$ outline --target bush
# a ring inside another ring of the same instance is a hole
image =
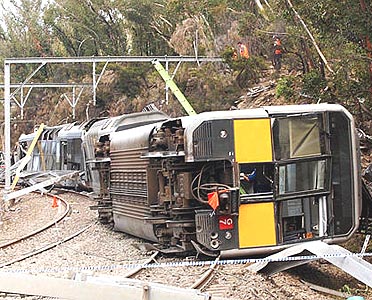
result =
[[[324,88],[328,85],[326,81],[317,70],[313,70],[309,72],[305,74],[304,74],[302,82],[303,84],[302,88],[302,92],[306,95],[316,99],[320,98],[323,92],[324,92]]]
[[[277,82],[276,91],[276,97],[281,98],[279,97],[283,97],[287,100],[291,100],[294,97],[295,93],[294,86],[294,82],[295,80],[293,76],[286,76],[288,77],[284,77],[280,78]]]

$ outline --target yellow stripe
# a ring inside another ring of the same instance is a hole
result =
[[[274,203],[269,202],[267,203],[260,203],[244,204],[240,206],[239,211],[239,219],[238,223],[239,229],[239,247],[243,248],[265,246],[276,245],[275,215],[274,214]]]
[[[272,151],[271,128],[270,119],[266,118],[267,119],[254,119],[234,120],[234,136],[235,156],[235,160],[240,163],[263,162],[271,162],[273,159]]]

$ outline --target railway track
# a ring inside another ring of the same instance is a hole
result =
[[[144,270],[145,266],[149,264],[154,261],[155,261],[155,258],[159,255],[159,251],[156,251],[155,253],[150,256],[147,260],[145,260],[141,266],[137,267],[132,270],[130,270],[126,275],[125,273],[123,277],[128,278],[132,278],[137,274],[143,270]]]
[[[87,272],[93,275],[112,275],[188,288],[192,287],[212,295],[212,299],[218,297],[241,299],[283,299],[294,296],[292,299],[325,299],[317,294],[313,294],[304,287],[302,293],[288,291],[289,287],[295,287],[302,284],[283,275],[278,275],[269,280],[276,280],[275,284],[258,275],[250,274],[243,265],[235,266],[217,266],[216,262],[209,267],[204,266],[153,268],[144,268],[147,264],[151,264],[155,260],[160,263],[164,262],[176,265],[184,259],[162,256],[158,257],[158,253],[148,254],[141,253],[133,244],[144,241],[120,233],[114,232],[104,225],[91,226],[96,219],[96,214],[89,210],[90,200],[75,194],[66,193],[61,196],[70,205],[69,214],[59,222],[58,228],[52,226],[48,229],[41,232],[31,237],[0,250],[0,263],[6,263],[30,252],[30,256],[16,264],[13,262],[3,270],[30,270],[31,273],[38,274],[40,269],[56,268],[50,276],[61,277],[68,277],[68,271],[63,271],[64,268],[76,268],[78,272]],[[45,250],[37,255],[33,251],[54,243],[58,245],[51,251]],[[126,265],[131,263],[142,265],[136,269],[120,268],[120,263]],[[15,256],[5,260],[1,260],[5,252],[15,252]],[[45,235],[45,231],[54,236],[58,235],[58,239],[54,241],[48,239]],[[103,269],[83,269],[87,266],[98,267],[102,265]],[[71,237],[74,233],[78,233],[73,241],[67,242],[68,237]],[[106,269],[106,265],[119,266],[112,269]],[[42,240],[38,240],[40,236],[45,236]],[[89,226],[85,231],[78,232]],[[0,293],[0,299],[4,298]],[[72,228],[67,227],[73,224]],[[285,290],[281,290],[285,286]]]
[[[215,282],[215,278],[218,273],[218,268],[221,266],[217,264],[219,262],[220,258],[221,257],[217,257],[214,262],[209,267],[199,278],[198,280],[194,282],[191,286],[191,288],[200,290],[200,291],[208,293],[212,298],[213,300],[215,297],[222,298],[226,296],[226,283],[222,285],[218,282],[214,283]]]
[[[220,259],[220,257],[217,257],[214,262],[214,263],[210,265],[210,266],[202,275],[198,280],[191,285],[191,288],[194,289],[204,290],[213,278],[215,271],[218,267],[218,264],[217,264]]]
[[[64,243],[81,234],[93,225],[97,221],[84,222],[75,228],[69,228],[69,225],[79,221],[81,217],[80,213],[75,216],[73,212],[74,209],[70,202],[60,196],[52,195],[47,195],[50,197],[55,197],[54,201],[58,200],[59,204],[57,215],[51,220],[48,218],[40,227],[20,236],[13,238],[6,242],[0,245],[0,253],[2,254],[0,260],[0,269],[26,259],[30,258]],[[44,215],[40,214],[33,217],[42,219]]]
[[[24,240],[32,237],[53,226],[57,224],[61,221],[66,217],[70,210],[70,206],[69,203],[62,198],[60,197],[54,196],[52,197],[57,197],[60,203],[59,205],[63,205],[64,207],[64,212],[55,219],[51,221],[39,228],[29,233],[17,238],[2,244],[0,244],[0,250],[4,250],[6,248],[14,245]]]

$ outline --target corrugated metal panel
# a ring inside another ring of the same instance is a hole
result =
[[[113,204],[113,213],[130,217],[139,218],[149,215],[149,211],[147,197],[147,172],[148,160],[139,158],[144,149],[130,149],[128,150],[118,150],[110,153],[111,161],[111,171],[110,175],[111,179],[110,194]]]
[[[194,147],[194,154],[195,158],[208,158],[212,157],[213,150],[212,139],[212,123],[208,122],[204,122],[200,127],[198,127],[195,131],[193,136],[194,142],[198,145]]]
[[[115,214],[132,218],[141,219],[142,221],[145,217],[150,216],[150,212],[148,207],[144,207],[143,205],[139,205],[130,203],[121,203],[117,201],[113,204],[113,208],[115,212]]]
[[[133,169],[137,170],[141,170],[145,171],[147,167],[148,163],[148,159],[140,158],[141,154],[147,149],[142,148],[140,149],[118,150],[110,152],[111,162],[111,168],[112,172],[118,171],[122,171],[126,169],[133,170]]]

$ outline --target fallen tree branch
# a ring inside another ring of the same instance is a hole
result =
[[[335,73],[329,65],[327,60],[320,49],[315,40],[315,39],[308,28],[307,27],[305,23],[301,17],[295,9],[293,5],[290,0],[287,0],[287,2],[294,13],[301,23],[305,30],[309,36],[313,44],[322,60],[329,71],[333,74]]]

